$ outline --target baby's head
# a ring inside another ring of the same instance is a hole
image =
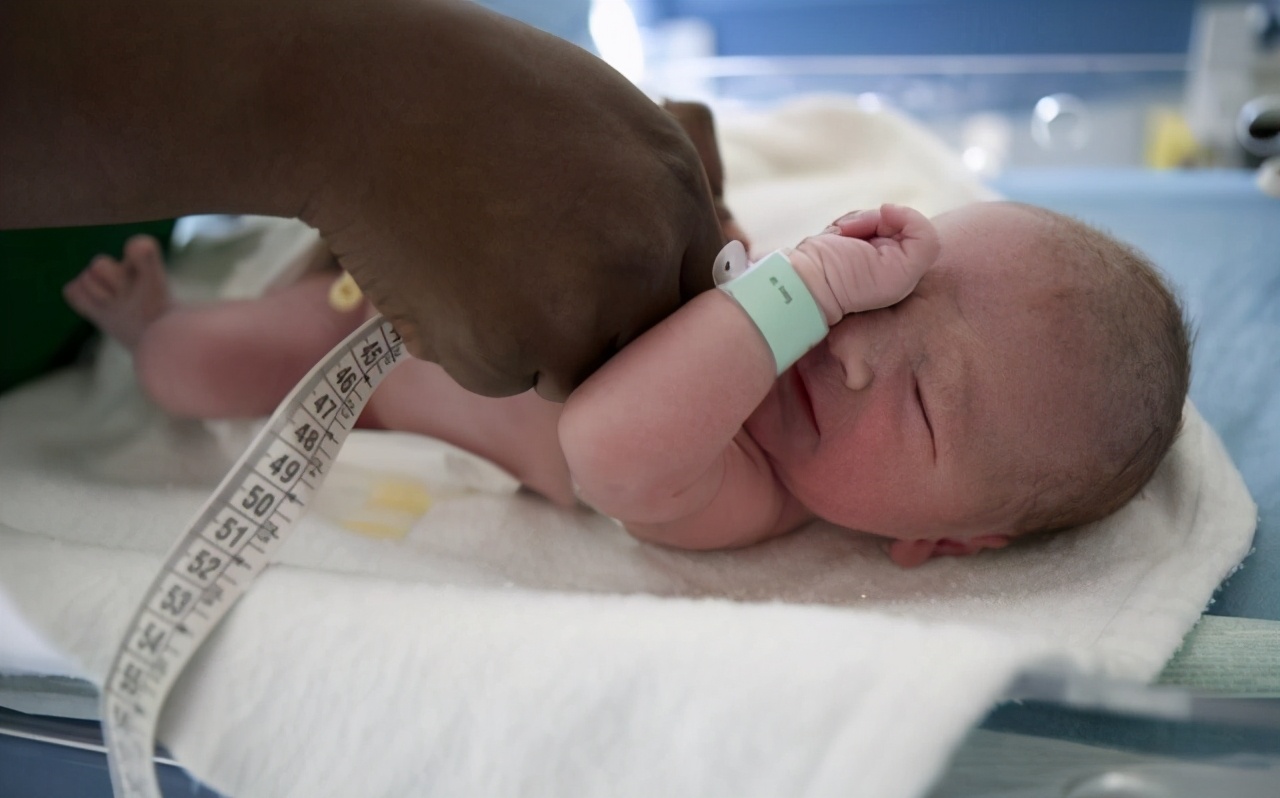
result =
[[[934,217],[943,248],[937,262],[907,299],[892,308],[849,316],[780,380],[748,425],[794,494],[818,515],[838,524],[894,538],[890,553],[899,564],[915,565],[937,554],[961,554],[1004,545],[1014,537],[1076,526],[1102,518],[1126,503],[1150,478],[1175,439],[1189,382],[1189,335],[1179,305],[1156,271],[1135,250],[1077,221],[1043,209],[1011,203],[977,203]]]
[[[984,211],[999,226],[1001,213],[1030,217],[1026,227],[1043,253],[1038,298],[1043,305],[1045,331],[1061,338],[1041,351],[1029,348],[1035,362],[1029,372],[1032,379],[1038,373],[1053,392],[1041,416],[1053,434],[1041,437],[1039,456],[1028,458],[1007,475],[1018,483],[1033,485],[1018,516],[1015,534],[1060,530],[1097,520],[1119,509],[1150,479],[1177,437],[1190,379],[1190,334],[1179,303],[1154,266],[1135,249],[1072,218],[1031,206],[1003,205]],[[1074,369],[1066,386],[1055,386],[1054,374],[1064,366]],[[1037,354],[1060,356],[1060,362],[1046,361]]]

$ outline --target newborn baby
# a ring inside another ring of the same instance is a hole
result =
[[[1150,477],[1175,438],[1189,379],[1189,339],[1178,305],[1155,271],[1139,254],[1096,230],[1046,210],[1010,203],[976,203],[929,219],[896,205],[846,216],[789,254],[831,328],[827,337],[777,378],[772,353],[746,313],[722,291],[707,291],[631,343],[578,389],[562,408],[532,394],[497,400],[466,393],[433,364],[413,360],[392,372],[371,399],[361,425],[429,434],[489,458],[553,501],[567,505],[580,498],[647,541],[700,550],[746,545],[791,531],[814,517],[887,538],[892,559],[907,568],[931,558],[1001,547],[1018,536],[1076,526],[1103,517],[1129,500]],[[161,407],[179,416],[212,418],[265,415],[318,359],[367,315],[337,312],[326,301],[332,275],[314,275],[256,300],[183,307],[171,303],[154,241],[133,240],[120,262],[100,257],[66,291],[74,307],[132,348],[141,385]]]
[[[568,399],[559,434],[584,498],[643,538],[679,547],[715,548],[748,544],[786,532],[816,516],[841,526],[891,538],[890,555],[901,566],[915,566],[936,554],[965,554],[1003,546],[1017,536],[1084,524],[1117,510],[1149,479],[1176,436],[1189,378],[1188,337],[1179,307],[1154,270],[1130,248],[1073,220],[1037,208],[1007,203],[977,203],[943,214],[930,222],[911,210],[889,207],[844,218],[831,231],[803,242],[790,257],[832,326],[827,338],[774,381],[766,348],[742,321],[746,315],[716,291],[703,295],[615,357]]]

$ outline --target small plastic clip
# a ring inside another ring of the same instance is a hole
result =
[[[357,308],[363,299],[362,292],[349,273],[344,271],[338,279],[331,286],[328,297],[328,302],[333,309],[342,312],[348,312]]]
[[[750,265],[744,245],[740,241],[732,240],[725,245],[717,256],[713,268],[713,280],[715,285],[719,286],[740,276],[746,272]]]

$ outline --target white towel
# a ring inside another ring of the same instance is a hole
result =
[[[341,529],[342,506],[309,515],[178,683],[162,723],[160,739],[197,777],[233,796],[389,795],[922,795],[965,733],[1021,669],[1049,664],[1141,680],[1153,678],[1250,544],[1257,511],[1217,437],[1189,404],[1184,432],[1151,484],[1118,514],[1086,529],[968,558],[945,558],[908,572],[891,565],[874,540],[820,525],[745,551],[696,554],[635,543],[610,521],[585,511],[567,512],[520,492],[497,470],[432,441],[394,433],[354,432],[332,475],[352,490],[366,479],[416,481],[436,502],[399,540],[374,539]],[[167,549],[234,455],[235,442],[203,425],[168,421],[138,401],[135,388],[105,361],[96,373],[66,372],[0,400],[0,583],[28,620],[84,674],[100,680],[129,615]],[[811,231],[768,231],[769,206],[824,199],[804,223],[816,229],[840,211],[881,201],[911,202],[932,212],[985,193],[955,169],[955,161],[903,120],[826,100],[723,129],[731,186],[747,143],[757,161],[729,202],[765,248]],[[844,197],[835,176],[795,174],[800,167],[778,155],[854,144],[874,154],[843,172]],[[21,651],[2,640],[0,669],[21,667]],[[892,159],[901,175],[873,167]]]

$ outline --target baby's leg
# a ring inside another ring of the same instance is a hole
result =
[[[172,302],[158,242],[153,237],[142,235],[131,238],[126,244],[120,262],[106,255],[95,257],[85,269],[63,289],[64,297],[71,307],[102,330],[132,350],[147,328],[170,309]]]
[[[178,416],[200,418],[252,417],[268,414],[307,371],[366,317],[360,310],[340,314],[329,305],[328,294],[336,274],[332,271],[312,273],[259,299],[186,306],[172,304],[157,243],[151,238],[130,240],[121,262],[97,257],[64,292],[72,306],[134,352],[136,374],[145,391],[164,410]],[[387,376],[370,401],[360,424],[433,436],[490,459],[513,474],[525,485],[564,507],[575,504],[567,467],[558,443],[557,426],[561,406],[542,399],[532,392],[499,400],[467,393],[437,365],[411,359]]]
[[[388,375],[373,394],[361,422],[372,426],[427,435],[443,440],[489,459],[509,472],[526,486],[562,506],[576,505],[567,465],[558,442],[557,425],[562,406],[543,399],[532,391],[514,397],[492,398],[473,394],[460,387],[441,367],[424,361],[408,360]]]
[[[363,320],[362,312],[338,313],[327,304],[334,272],[311,274],[260,299],[185,306],[173,304],[158,243],[151,237],[139,236],[127,241],[121,261],[100,255],[64,289],[64,297],[74,309],[133,352],[136,375],[147,394],[165,411],[184,417],[207,418],[251,417],[269,413],[307,370]]]
[[[340,313],[328,305],[328,290],[336,275],[318,272],[254,300],[231,301],[172,308],[149,325],[134,347],[135,369],[143,389],[158,405],[176,416],[211,419],[260,416],[270,413],[311,367],[366,318],[362,310]]]

